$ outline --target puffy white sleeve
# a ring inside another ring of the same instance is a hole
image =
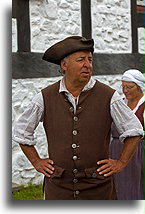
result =
[[[31,145],[35,145],[36,143],[34,139],[34,132],[39,123],[43,121],[43,115],[44,109],[42,93],[41,92],[36,95],[23,113],[16,122],[13,129],[12,138],[13,141],[22,144]]]
[[[138,136],[142,136],[144,135],[143,130],[143,128],[139,120],[130,108],[126,105],[121,97],[118,93],[119,92],[115,92],[113,96],[112,97],[110,105],[112,119],[115,124],[119,134],[120,134],[120,136],[119,138],[122,143],[124,141],[126,137]]]

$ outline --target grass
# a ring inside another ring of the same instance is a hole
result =
[[[44,196],[42,190],[42,184],[36,185],[29,184],[27,187],[22,186],[20,190],[21,191],[17,191],[13,192],[12,196],[13,200],[44,200]]]

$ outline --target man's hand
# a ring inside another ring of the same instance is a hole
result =
[[[37,171],[42,173],[48,177],[50,177],[51,173],[52,175],[54,171],[53,163],[54,164],[53,160],[52,160],[48,158],[44,159],[40,158],[38,153],[37,152],[36,148],[32,145],[24,145],[20,144],[20,146],[22,150],[26,156],[35,168]]]
[[[101,160],[96,163],[99,165],[101,164],[102,166],[99,168],[97,170],[100,175],[104,175],[106,177],[119,172],[123,170],[123,169],[126,165],[127,164],[119,160],[105,159],[106,160]]]
[[[101,167],[97,169],[97,170],[100,175],[104,175],[106,177],[119,172],[123,170],[126,166],[133,155],[136,149],[138,143],[141,138],[141,136],[135,136],[133,137],[129,137],[125,139],[123,148],[119,157],[118,160],[107,159],[98,161],[97,163],[98,165],[102,165]]]
[[[52,175],[54,171],[54,167],[52,165],[54,164],[53,161],[48,158],[44,159],[38,158],[40,159],[37,159],[34,163],[33,161],[33,165],[37,171],[43,173],[45,176],[50,177],[51,173]]]

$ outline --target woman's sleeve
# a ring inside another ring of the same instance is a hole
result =
[[[141,124],[139,120],[130,108],[126,105],[121,97],[118,93],[119,92],[115,92],[111,100],[110,108],[111,110],[111,114],[113,121],[115,124],[118,132],[120,136],[119,137],[120,141],[122,142],[124,141],[126,137],[139,136],[143,136],[143,129]]]

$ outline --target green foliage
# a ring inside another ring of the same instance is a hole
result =
[[[17,191],[13,192],[12,196],[13,200],[44,200],[44,196],[42,190],[42,184],[36,185],[29,184],[27,187],[22,186],[20,190],[21,191]]]

